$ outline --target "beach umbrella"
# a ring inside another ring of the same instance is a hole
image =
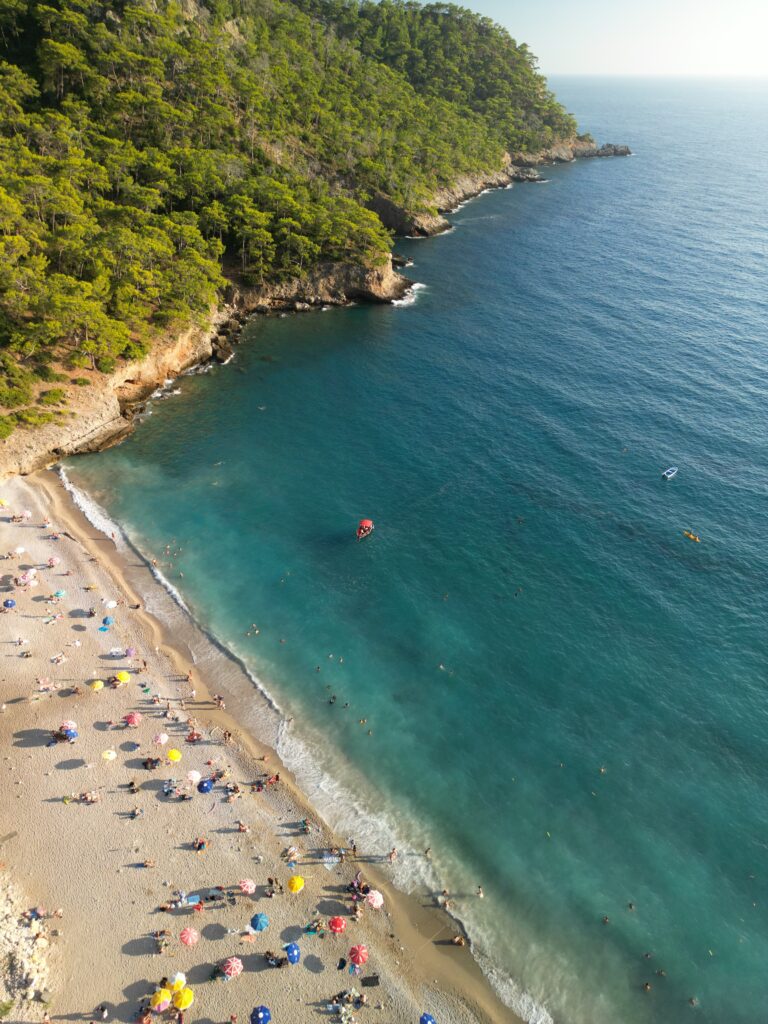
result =
[[[77,731],[73,729],[67,729],[62,731],[65,737],[70,741],[76,739],[79,735]]]
[[[150,1007],[158,1013],[164,1012],[171,1005],[171,992],[165,988],[160,988],[154,992],[150,999]]]
[[[203,794],[211,792],[213,788],[213,779],[204,779],[198,783],[197,788],[199,792]]]
[[[62,598],[66,596],[66,591],[62,590],[58,590],[54,592],[54,596],[57,598]]]
[[[186,946],[190,947],[196,945],[200,938],[199,932],[193,928],[189,927],[185,927],[180,934],[180,941]]]
[[[8,507],[8,501],[4,499],[0,499],[0,508],[4,508]]]
[[[115,620],[112,616],[107,616],[102,619],[102,624],[106,626],[109,626],[113,624]]]
[[[348,959],[356,966],[362,966],[368,961],[369,953],[367,946],[359,944],[351,947]]]
[[[290,964],[297,964],[300,960],[300,949],[297,943],[293,942],[288,944],[283,947]]]
[[[265,913],[260,912],[251,917],[250,926],[254,931],[259,932],[266,930],[269,924],[269,918]]]
[[[294,894],[298,893],[305,887],[305,879],[301,876],[295,875],[290,877],[287,884],[288,891]]]
[[[154,737],[153,742],[157,745],[163,746],[167,743],[169,738],[166,733],[159,733]]]
[[[243,972],[243,962],[237,957],[232,956],[227,959],[222,966],[221,969],[224,975],[228,978],[235,978]]]
[[[173,762],[177,762],[181,760],[182,756],[181,752],[177,749],[173,748],[174,749],[169,750],[167,754],[168,760]]]
[[[3,606],[8,609],[10,609],[16,606],[16,601],[10,598],[3,601]]]
[[[102,752],[102,758],[106,761],[112,761],[117,758],[117,754],[115,750],[111,749],[107,749]]]
[[[19,555],[24,554],[26,549],[22,546],[16,547],[14,553]]]
[[[105,683],[101,680],[95,680],[88,684],[92,691],[97,692],[103,689]]]
[[[117,601],[113,600],[110,600],[105,602],[105,606],[109,609],[113,609],[117,607]]]
[[[125,656],[131,658],[135,657],[137,653],[136,648],[130,647],[125,650]]]
[[[240,891],[244,894],[251,895],[256,892],[256,885],[254,881],[250,879],[241,879],[239,882]]]
[[[187,779],[191,784],[195,785],[200,782],[202,777],[200,772],[196,770],[190,770],[187,774]]]
[[[71,720],[67,720],[62,722],[59,728],[59,731],[77,730],[77,723]]]
[[[48,566],[52,568],[60,564],[61,560],[58,556],[51,556],[47,561]]]
[[[378,890],[370,890],[366,897],[367,904],[374,909],[381,909],[384,903],[383,895]]]
[[[142,716],[140,712],[130,712],[122,719],[125,724],[131,727],[137,727],[142,720]]]
[[[435,1018],[429,1013],[425,1013],[421,1015],[419,1024],[436,1024]]]
[[[130,673],[124,670],[121,670],[116,673],[116,678],[119,682],[124,683],[128,683],[130,680]]]
[[[106,626],[99,626],[97,631],[105,633],[109,631],[108,627]]]
[[[257,1006],[252,1012],[250,1018],[250,1024],[268,1024],[271,1020],[271,1011],[265,1006]]]
[[[169,982],[170,989],[174,993],[178,992],[185,988],[186,984],[186,977],[184,973],[178,970],[171,978]]]
[[[173,999],[173,1004],[176,1009],[182,1011],[187,1009],[194,1003],[194,994],[192,989],[188,988],[183,988],[174,994]]]
[[[330,931],[334,934],[341,934],[345,931],[347,924],[346,919],[337,916],[330,919],[328,923]]]

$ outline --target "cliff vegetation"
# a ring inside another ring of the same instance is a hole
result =
[[[17,426],[65,417],[63,382],[87,382],[77,370],[111,372],[119,360],[140,358],[158,333],[206,319],[228,277],[253,285],[299,279],[322,264],[349,264],[372,269],[386,264],[391,238],[368,204],[381,195],[413,211],[429,207],[431,197],[462,174],[499,168],[505,151],[534,152],[575,134],[575,124],[550,93],[531,53],[491,21],[452,5],[341,0],[0,0],[0,438]]]

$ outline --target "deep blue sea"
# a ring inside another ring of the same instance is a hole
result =
[[[281,734],[281,751],[331,819],[362,845],[433,851],[431,866],[420,854],[400,857],[401,885],[447,885],[484,963],[509,999],[532,1020],[579,1024],[678,1024],[761,1024],[768,1015],[768,82],[554,79],[557,94],[598,139],[631,144],[635,156],[546,168],[547,183],[487,193],[453,215],[454,231],[440,238],[398,244],[421,288],[412,304],[322,312],[254,322],[232,365],[180,381],[181,395],[159,402],[131,439],[111,451],[71,461],[68,471],[148,555],[183,548],[166,573],[200,621],[244,659],[292,722]],[[353,531],[361,515],[375,518],[375,535],[359,545]],[[672,463],[680,472],[669,484],[660,475]]]

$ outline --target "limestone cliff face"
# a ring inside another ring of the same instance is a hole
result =
[[[324,305],[344,305],[355,301],[390,302],[400,298],[408,291],[411,282],[394,271],[390,259],[380,267],[371,269],[351,265],[329,264],[318,266],[306,279],[296,279],[260,288],[229,287],[226,305],[212,311],[207,324],[155,339],[150,354],[138,361],[123,364],[110,375],[78,370],[78,376],[89,378],[90,387],[72,386],[67,388],[67,406],[58,423],[49,423],[32,429],[19,427],[6,439],[0,441],[0,478],[16,474],[25,474],[51,465],[72,454],[99,450],[120,440],[132,430],[135,408],[159,386],[191,366],[216,358],[223,362],[231,355],[243,321],[252,313],[282,310],[298,311]]]
[[[426,211],[410,211],[383,195],[374,196],[368,203],[369,208],[376,212],[386,227],[397,235],[431,237],[449,229],[451,225],[444,215],[454,210],[463,202],[488,189],[506,187],[515,182],[538,181],[542,177],[535,168],[542,165],[584,158],[631,155],[630,147],[607,144],[599,147],[593,142],[575,139],[561,142],[545,150],[535,153],[504,154],[502,165],[497,171],[463,175],[434,195]]]

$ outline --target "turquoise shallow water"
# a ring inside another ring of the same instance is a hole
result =
[[[596,137],[632,144],[636,157],[552,168],[548,183],[487,194],[454,215],[455,231],[435,240],[399,244],[424,288],[411,306],[353,309],[256,322],[232,365],[181,382],[182,395],[160,403],[132,438],[117,449],[75,460],[67,470],[149,554],[173,541],[184,550],[167,574],[199,619],[245,659],[293,720],[282,749],[331,815],[347,827],[363,806],[354,834],[385,849],[389,827],[412,849],[434,848],[433,866],[509,999],[532,1019],[584,1024],[675,1022],[686,1019],[695,993],[697,1021],[751,1024],[768,1019],[768,740],[766,615],[768,611],[768,356],[765,272],[768,253],[768,83],[564,79],[553,86]],[[413,855],[397,866],[402,885],[425,882],[424,859]],[[377,520],[373,539],[356,545],[352,531],[363,514]],[[681,467],[673,483],[659,478],[670,463]],[[701,545],[683,538],[686,527],[702,535]],[[262,629],[258,638],[243,635],[253,621]],[[486,900],[470,896],[481,882]]]

